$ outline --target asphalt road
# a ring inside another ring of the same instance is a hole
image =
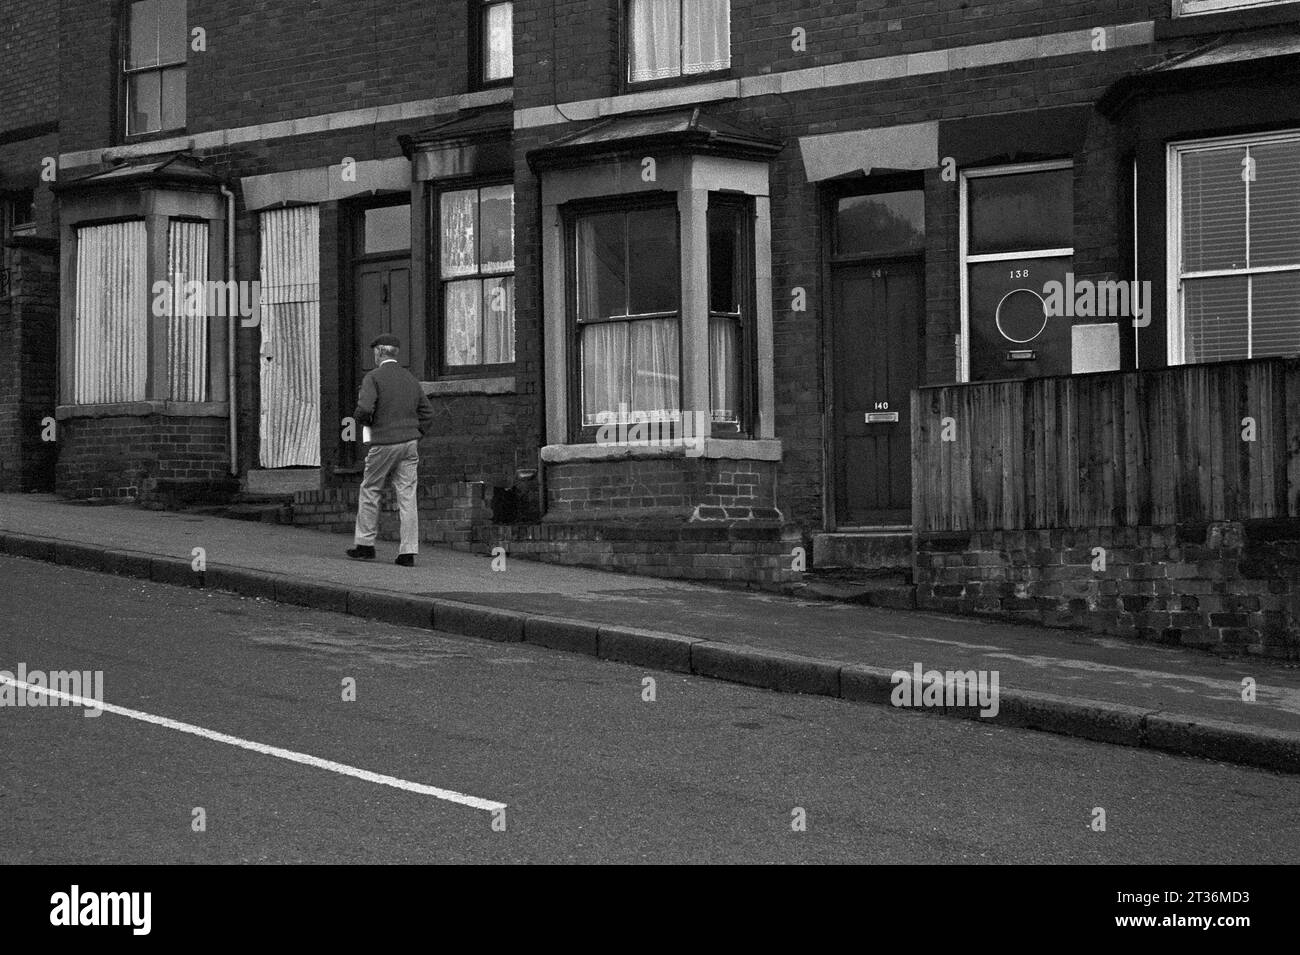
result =
[[[0,863],[327,862],[792,862],[1293,863],[1300,849],[1300,780],[1266,772],[920,714],[757,690],[540,649],[430,633],[242,598],[117,578],[13,558],[0,558],[0,670],[102,670],[105,702],[137,712],[86,718],[79,707],[0,707]],[[147,721],[146,715],[507,807],[500,813]],[[1096,806],[1106,810],[1106,831],[1091,828]],[[355,680],[356,701],[344,701],[344,680]],[[655,681],[655,701],[643,700],[647,676]],[[205,831],[194,831],[195,808],[204,812]],[[794,830],[797,809],[806,817],[806,831]]]

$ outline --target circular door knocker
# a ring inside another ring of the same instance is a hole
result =
[[[1031,289],[1019,288],[1007,292],[999,302],[995,314],[995,320],[999,333],[1010,342],[1020,344],[1031,342],[1040,336],[1046,327],[1048,318],[1045,302],[1040,294]],[[1028,337],[1016,337],[1026,333]]]

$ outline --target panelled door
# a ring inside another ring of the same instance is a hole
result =
[[[911,518],[911,391],[921,382],[924,324],[924,195],[919,188],[906,188],[840,196],[833,202],[831,238],[831,304],[829,345],[833,418],[831,478],[836,528],[910,525]]]
[[[409,370],[413,353],[410,289],[411,208],[409,201],[358,209],[353,220],[353,261],[352,290],[353,340],[356,344],[354,363],[354,394],[365,374],[374,367],[373,354],[368,344],[378,335],[390,332],[400,340],[399,362]]]
[[[411,344],[410,274],[409,260],[398,262],[368,262],[358,265],[355,273],[357,341],[364,346],[380,334],[389,333],[396,335],[403,344],[397,360],[405,367],[410,368]],[[370,349],[363,347],[359,351],[361,377],[374,367],[373,354]]]
[[[837,523],[846,526],[899,525],[911,523],[911,390],[918,384],[920,331],[923,318],[923,270],[919,261],[909,261],[869,266],[855,266],[834,270],[834,368],[835,384]]]

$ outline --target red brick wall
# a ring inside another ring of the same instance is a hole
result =
[[[1300,660],[1300,524],[1290,521],[1147,527],[1057,529],[921,536],[916,555],[917,607],[983,615],[1132,636],[1150,641],[1196,647],[1226,654],[1248,653]]]
[[[639,460],[565,463],[546,466],[547,519],[574,520],[631,518],[651,514],[691,516],[697,506],[703,509],[702,517],[717,519],[730,517],[752,518],[752,509],[773,509],[773,464],[766,462],[680,457]],[[776,514],[760,514],[771,520]]]
[[[820,89],[704,105],[711,114],[761,128],[788,144],[771,167],[776,431],[785,451],[778,473],[777,506],[806,529],[821,527],[824,501],[824,416],[829,386],[823,372],[829,315],[822,280],[822,192],[807,182],[796,138],[837,131],[1093,103],[1114,80],[1160,58],[1147,48],[1124,48],[1097,55],[1092,53],[853,86]],[[1106,0],[1021,0],[974,4],[951,0],[916,3],[847,2],[801,6],[756,0],[733,0],[733,73],[749,75],[1169,16],[1167,0],[1120,5]],[[618,94],[622,65],[616,30],[605,30],[606,19],[619,5],[601,0],[521,1],[517,16],[544,49],[519,61],[515,83],[517,107]],[[958,273],[958,187],[934,170],[927,173],[927,309],[925,382],[948,382],[956,379],[955,336],[959,328]],[[1076,273],[1101,277],[1117,276],[1122,256],[1116,225],[1116,155],[1109,124],[1095,115],[1076,165]],[[517,310],[522,355],[534,361],[540,352],[538,286],[541,279],[535,240],[519,243]],[[535,195],[536,183],[524,161],[525,152],[582,126],[572,123],[516,132],[519,236],[539,236]],[[551,33],[551,7],[562,23],[578,8],[586,9],[589,30]],[[809,291],[807,312],[790,311],[791,290],[798,285]],[[808,30],[808,52],[792,51],[789,33],[796,25]],[[537,383],[531,368],[520,379]]]
[[[207,52],[189,51],[187,65],[187,132],[192,133],[462,93],[468,81],[467,14],[462,3],[431,4],[422,0],[301,0],[286,4],[262,0],[188,0],[188,25],[206,30]],[[65,0],[63,6],[61,87],[64,106],[64,150],[86,149],[110,144],[119,126],[116,115],[119,79],[116,63],[121,1]]]
[[[0,118],[0,133],[53,120],[57,117],[58,103],[59,61],[58,54],[60,3],[48,0],[3,0],[0,4],[0,23],[4,24],[0,36],[0,102],[5,106]]]
[[[56,491],[67,497],[126,497],[148,499],[165,484],[183,482],[221,482],[228,477],[227,426],[224,418],[148,415],[98,418],[72,418],[60,422]]]

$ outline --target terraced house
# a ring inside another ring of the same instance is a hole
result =
[[[58,40],[57,117],[41,113],[41,87],[7,79],[0,157],[10,255],[58,242],[58,341],[35,334],[58,367],[22,364],[23,388],[3,390],[11,460],[58,456],[52,482],[60,494],[174,500],[279,494],[296,523],[349,527],[362,450],[347,419],[373,334],[393,331],[440,415],[423,450],[421,508],[431,540],[663,575],[781,587],[814,570],[876,577],[875,598],[1285,657],[1300,654],[1300,2],[1296,0],[514,0],[256,2],[248,0],[67,1],[8,5],[32,48]],[[210,294],[197,310],[155,290],[158,282],[260,283],[246,310]],[[8,369],[16,353],[21,294],[0,303]],[[58,419],[53,452],[31,437],[45,416]],[[45,183],[32,159],[57,154],[57,180]],[[40,416],[42,374],[58,389]]]

